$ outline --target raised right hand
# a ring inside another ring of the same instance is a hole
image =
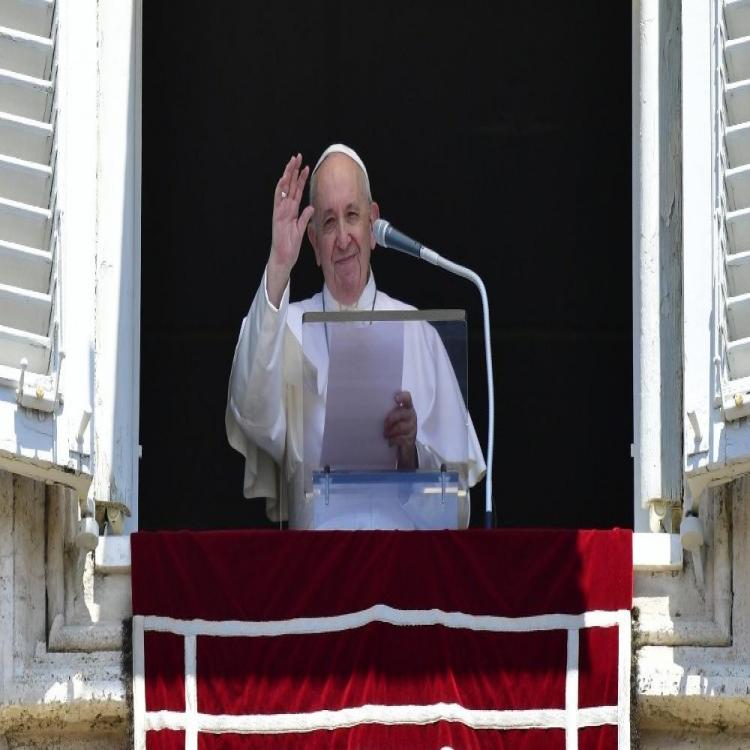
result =
[[[314,208],[309,204],[299,215],[299,208],[310,169],[308,165],[301,169],[302,155],[298,154],[290,159],[275,189],[272,222],[272,241],[266,276],[267,292],[271,302],[278,308],[291,271],[298,259],[302,241],[309,221],[313,214]]]

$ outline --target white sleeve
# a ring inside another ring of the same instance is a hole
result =
[[[284,400],[283,345],[289,301],[289,284],[285,290],[278,310],[269,301],[266,290],[266,277],[265,273],[247,316],[243,322],[234,356],[229,384],[225,422],[229,444],[246,457],[244,492],[246,497],[263,496],[277,496],[278,490],[274,468],[270,463],[269,458],[278,466],[282,464],[286,439],[286,418]]]
[[[469,486],[474,486],[484,475],[486,468],[481,449],[471,419],[468,414],[452,364],[439,335],[431,325],[426,324],[408,329],[410,333],[409,346],[405,348],[406,371],[412,374],[412,382],[406,390],[412,390],[418,420],[417,441],[417,455],[420,468],[438,469],[441,464],[466,464]]]
[[[429,446],[424,444],[418,439],[416,441],[416,446],[418,466],[419,469],[428,469],[439,470],[443,463],[443,459],[432,450]]]

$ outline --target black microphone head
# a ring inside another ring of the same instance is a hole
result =
[[[373,233],[377,244],[383,247],[387,247],[386,240],[386,233],[390,226],[390,222],[380,218],[375,220],[373,227]]]

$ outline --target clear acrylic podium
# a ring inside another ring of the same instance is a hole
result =
[[[460,310],[401,310],[333,313],[304,312],[302,324],[302,415],[304,492],[293,499],[289,509],[290,527],[306,529],[453,529],[468,526],[468,479],[467,343],[465,313]],[[384,434],[385,418],[397,405],[396,394],[405,390],[410,393],[417,419],[416,468],[398,468],[396,446],[389,446]]]

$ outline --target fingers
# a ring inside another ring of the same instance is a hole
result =
[[[415,439],[417,430],[417,423],[416,414],[413,409],[406,409],[396,408],[387,415],[385,421],[383,434],[386,439],[391,440],[398,437],[405,437],[410,436]]]
[[[394,399],[398,406],[392,410],[386,418],[384,436],[388,441],[390,446],[396,446],[398,451],[398,469],[416,469],[418,465],[416,450],[417,416],[413,404],[411,393],[404,390],[396,393]]]
[[[310,166],[305,166],[299,174],[295,182],[293,182],[294,188],[292,196],[295,201],[296,201],[298,205],[302,198],[304,187],[310,171]]]
[[[400,442],[396,444],[397,446],[397,468],[400,470],[413,470],[418,468],[418,457],[415,443],[413,442],[403,443],[405,442]]]
[[[289,161],[286,165],[281,177],[277,183],[274,196],[275,202],[276,203],[282,199],[282,192],[288,193],[289,180],[293,166],[296,157],[291,157]]]
[[[302,159],[301,154],[298,153],[296,157],[294,157],[292,164],[292,170],[289,184],[289,188],[287,191],[288,197],[294,200],[297,192],[297,185]]]
[[[297,228],[300,236],[302,236],[306,230],[308,224],[314,212],[314,209],[312,205],[308,205],[303,211],[300,216],[297,223]]]
[[[385,421],[385,426],[386,432],[395,422],[413,417],[416,424],[416,413],[414,412],[411,395],[409,391],[399,391],[394,395],[394,399],[398,406],[391,410],[387,415]]]
[[[399,422],[411,419],[414,414],[413,410],[399,407],[396,407],[389,412],[386,416],[384,424],[384,431],[387,433]]]
[[[312,207],[308,207],[298,216],[299,205],[309,168],[302,168],[302,155],[299,153],[289,159],[275,188],[272,218],[272,228],[271,249],[268,268],[280,269],[278,286],[282,292],[291,271],[298,259],[303,236],[313,212]]]
[[[289,198],[296,188],[296,185],[302,160],[302,156],[299,152],[296,156],[292,156],[286,166],[282,175],[277,184],[274,197],[276,206],[281,201]],[[285,198],[283,194],[287,194]]]
[[[416,436],[416,431],[414,425],[406,422],[399,422],[392,426],[385,437],[389,442],[392,445],[401,441],[414,443]]]
[[[403,390],[405,391],[400,391],[395,394],[394,398],[397,404],[402,407],[408,409],[413,408],[412,398],[410,392]]]
[[[398,422],[385,437],[391,447],[396,446],[402,449],[414,448],[416,441],[416,425],[403,422]]]

